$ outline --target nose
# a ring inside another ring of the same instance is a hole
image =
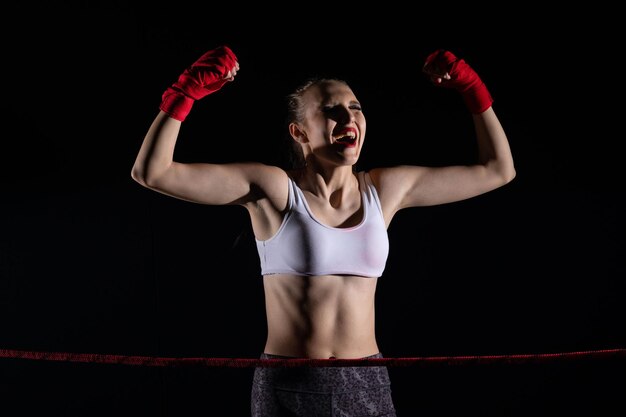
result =
[[[342,106],[339,115],[341,122],[346,122],[348,123],[353,122],[356,120],[355,116],[353,112],[350,108]]]

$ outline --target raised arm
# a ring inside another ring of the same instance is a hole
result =
[[[478,153],[476,164],[467,165],[457,165],[441,167],[403,166],[373,170],[372,177],[379,188],[385,213],[389,220],[397,210],[409,207],[443,204],[470,198],[491,191],[512,181],[516,174],[512,155],[507,136],[492,106],[493,99],[483,82],[477,74],[463,59],[459,59],[449,51],[439,50],[428,56],[423,70],[435,85],[454,89],[459,92],[472,115],[475,136],[477,141]]]
[[[230,48],[222,46],[205,53],[181,74],[175,83],[170,86],[163,94],[159,112],[152,123],[145,137],[131,171],[131,177],[140,184],[151,189],[180,199],[207,204],[233,204],[239,202],[250,193],[252,173],[258,169],[262,169],[259,164],[217,164],[199,163],[183,164],[173,160],[175,146],[182,124],[191,110],[195,101],[216,92],[228,82],[233,80],[239,68],[237,58]]]

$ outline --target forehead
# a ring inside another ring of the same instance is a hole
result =
[[[344,83],[336,81],[329,81],[323,83],[311,86],[307,92],[306,97],[307,101],[314,103],[322,103],[348,101],[357,101],[357,100],[352,90]]]

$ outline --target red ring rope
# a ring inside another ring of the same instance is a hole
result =
[[[449,365],[467,364],[502,363],[508,364],[537,361],[553,360],[613,358],[626,356],[626,348],[554,353],[524,354],[421,357],[391,358],[333,359],[309,359],[305,358],[285,359],[220,358],[186,357],[181,358],[119,355],[87,353],[49,352],[0,349],[0,358],[92,363],[101,363],[158,367],[170,367],[193,366],[241,368],[252,367],[283,367],[364,366],[400,366],[423,365],[442,363]]]

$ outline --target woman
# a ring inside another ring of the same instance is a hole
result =
[[[357,358],[382,357],[376,341],[374,302],[377,280],[383,273],[388,253],[387,229],[397,211],[411,207],[449,203],[477,196],[507,184],[516,176],[513,161],[506,135],[491,105],[493,101],[484,83],[467,63],[448,51],[439,50],[427,57],[423,70],[434,84],[457,89],[472,115],[478,148],[478,160],[474,165],[437,167],[401,165],[357,172],[354,168],[365,142],[366,120],[356,95],[345,81],[333,79],[310,80],[289,96],[289,133],[304,163],[291,170],[254,162],[220,164],[175,162],[173,156],[179,131],[194,102],[221,89],[225,84],[234,80],[240,66],[231,48],[223,46],[206,52],[163,94],[159,112],[149,128],[132,169],[132,178],[145,187],[181,199],[207,205],[242,205],[249,213],[260,260],[265,292],[268,333],[262,358]],[[251,409],[253,416],[306,415],[395,415],[387,368],[373,367],[256,368],[254,376]]]

